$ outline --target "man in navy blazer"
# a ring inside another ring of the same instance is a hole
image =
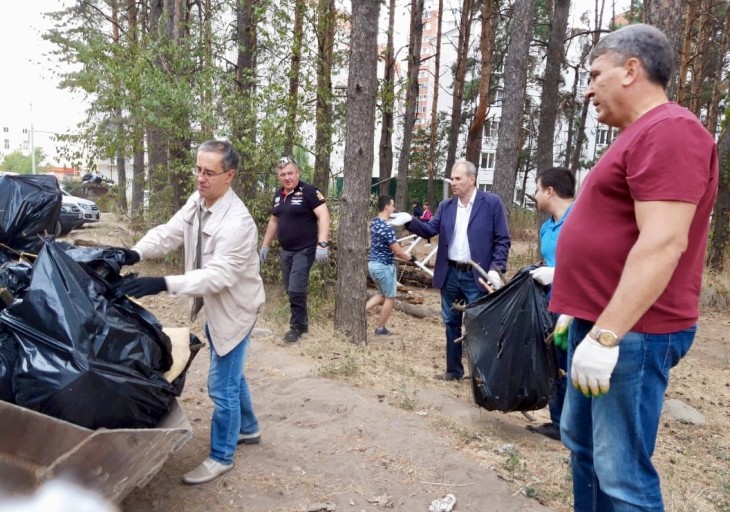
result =
[[[405,225],[408,230],[424,238],[439,236],[437,256],[432,286],[441,290],[441,304],[446,333],[446,372],[436,377],[445,380],[455,380],[463,378],[464,370],[462,362],[462,344],[453,341],[461,337],[462,313],[453,308],[453,304],[460,301],[471,303],[485,294],[485,290],[478,282],[478,272],[467,263],[470,259],[488,271],[491,283],[496,289],[502,285],[500,274],[505,271],[511,242],[504,206],[496,194],[476,190],[476,167],[470,162],[461,159],[454,164],[451,174],[451,185],[453,197],[440,203],[434,216],[427,222],[421,221],[404,212],[394,214],[391,223],[396,226]]]

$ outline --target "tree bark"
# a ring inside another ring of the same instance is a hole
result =
[[[423,28],[423,18],[424,0],[411,0],[411,16],[409,50],[408,75],[403,133],[403,139],[398,166],[398,177],[395,202],[396,208],[402,211],[408,211],[408,171],[413,133],[415,123],[418,92],[418,76],[420,68],[420,58]]]
[[[427,193],[429,204],[435,211],[434,179],[435,175],[437,135],[439,127],[438,110],[439,89],[440,81],[440,71],[442,32],[443,23],[442,23],[444,7],[444,0],[439,0],[438,9],[438,22],[436,43],[434,68],[435,70],[434,79],[429,142],[428,176]]]
[[[313,184],[326,196],[328,192],[331,170],[330,158],[332,151],[332,70],[334,54],[334,47],[335,11],[334,0],[319,0],[318,10],[317,31],[318,48],[317,67],[316,133],[315,138],[315,163]]]
[[[258,25],[256,0],[236,0],[235,8],[236,12],[236,33],[237,59],[235,81],[235,88],[238,98],[239,112],[234,112],[231,117],[232,139],[241,149],[240,177],[234,183],[234,187],[238,193],[244,197],[254,197],[256,193],[257,181],[257,170],[254,166],[255,158],[252,148],[255,144],[258,129],[257,116],[255,104],[257,61],[257,35]]]
[[[389,0],[389,17],[386,46],[384,57],[384,76],[381,91],[382,112],[381,129],[379,148],[379,195],[389,195],[390,180],[392,176],[393,154],[392,140],[394,123],[394,117],[395,87],[394,83],[395,67],[393,39],[395,12],[395,0]]]
[[[679,55],[682,47],[682,38],[683,34],[684,18],[683,0],[644,0],[644,22],[658,28],[663,31],[668,38],[672,47],[675,58]],[[670,80],[667,90],[667,93],[670,99],[674,99],[678,89],[677,73],[678,69],[675,65],[674,75]],[[680,62],[677,58],[676,62]]]
[[[555,0],[548,42],[545,70],[541,100],[537,140],[536,168],[538,172],[548,169],[554,165],[554,152],[555,130],[560,94],[561,67],[565,56],[565,40],[571,0]]]
[[[301,58],[303,33],[303,22],[305,6],[304,0],[295,0],[294,27],[291,63],[289,75],[289,102],[284,147],[284,155],[293,155],[294,141],[296,137],[297,116]]]
[[[523,129],[523,114],[525,101],[529,51],[533,32],[535,4],[533,0],[516,0],[513,7],[513,23],[505,63],[504,99],[497,146],[494,185],[494,192],[498,194],[507,209],[511,209],[513,201],[516,182],[519,153],[521,149],[519,142],[522,138],[520,133]]]
[[[456,65],[457,64],[454,80],[452,95],[452,109],[451,122],[449,131],[447,155],[445,173],[447,178],[451,176],[451,170],[456,160],[456,154],[458,143],[458,137],[462,122],[462,109],[464,85],[465,80],[472,18],[472,13],[474,2],[473,0],[464,0],[462,6],[457,47]]]
[[[468,131],[466,150],[466,159],[479,168],[484,125],[489,107],[489,93],[491,85],[491,77],[493,69],[492,62],[494,54],[496,37],[499,20],[497,0],[483,0],[482,13],[482,22],[480,38],[480,45],[481,65],[478,98],[478,105],[473,119]]]
[[[726,128],[720,138],[718,145],[718,151],[720,170],[720,180],[717,197],[712,216],[712,233],[708,255],[708,265],[713,271],[722,272],[725,267],[725,258],[727,254],[730,237],[730,131]]]
[[[366,262],[370,180],[374,157],[374,135],[377,88],[377,40],[380,0],[360,0],[352,3],[350,58],[346,111],[346,139],[340,225],[338,235],[338,255],[337,302],[335,310],[335,327],[342,332],[350,343],[362,344],[367,342],[367,325],[365,311],[367,266]]]

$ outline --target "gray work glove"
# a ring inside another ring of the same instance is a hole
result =
[[[267,259],[269,251],[269,247],[261,247],[260,251],[259,252],[260,261],[263,263]]]
[[[315,261],[319,263],[323,263],[327,261],[329,258],[329,254],[328,247],[325,247],[317,246],[315,256]]]

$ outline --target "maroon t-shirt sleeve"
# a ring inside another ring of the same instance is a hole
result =
[[[632,198],[638,201],[681,201],[697,205],[707,190],[709,175],[707,174],[706,133],[702,133],[697,123],[685,118],[673,118],[670,123],[665,119],[656,123],[641,137],[637,138],[633,148],[627,153],[627,180]]]

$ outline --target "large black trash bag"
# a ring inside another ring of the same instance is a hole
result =
[[[19,298],[24,295],[30,283],[32,271],[31,265],[26,263],[14,261],[8,261],[0,265],[0,288],[6,288],[14,297]],[[1,301],[0,303],[0,308],[4,307]]]
[[[169,409],[182,388],[167,382],[162,375],[172,362],[170,340],[157,326],[106,299],[103,294],[109,292],[102,280],[91,276],[52,242],[47,242],[34,265],[31,284],[23,300],[15,303],[0,313],[0,320],[15,336],[18,342],[19,357],[13,381],[16,404],[90,428],[130,428],[155,426]]]
[[[18,355],[17,352],[17,343],[14,337],[0,326],[0,400],[13,403],[14,401],[14,394],[12,380],[14,370]]]
[[[24,176],[2,175],[0,179],[0,242],[18,251],[38,253],[43,245],[43,240],[39,235],[54,235],[59,218],[62,201],[62,197],[56,177],[49,175],[34,175]]]
[[[117,248],[109,247],[79,247],[63,242],[57,242],[58,246],[69,256],[76,262],[85,264],[98,275],[111,283],[118,280],[121,269],[125,260],[125,256],[123,251]]]
[[[520,270],[505,287],[467,306],[464,317],[465,334],[464,343],[470,371],[474,400],[480,406],[488,410],[498,410],[503,412],[536,410],[546,406],[555,389],[558,372],[553,345],[544,343],[554,326],[547,308],[548,304],[544,288],[535,282],[529,272],[533,267],[527,267]]]

